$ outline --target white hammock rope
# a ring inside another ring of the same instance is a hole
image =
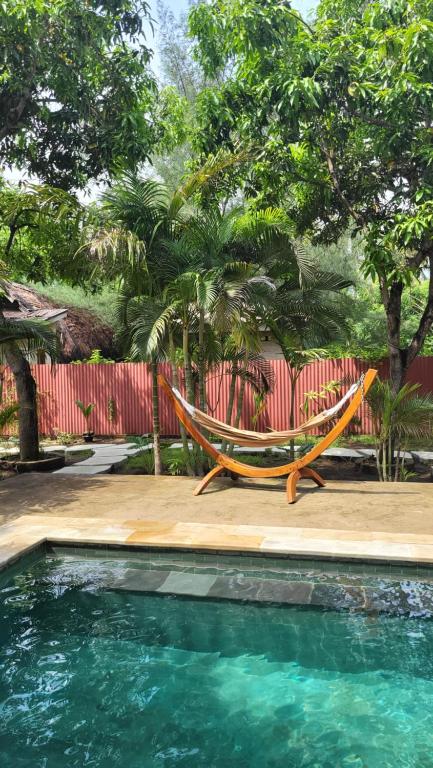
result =
[[[333,406],[310,418],[300,426],[292,430],[278,431],[271,431],[264,433],[238,429],[222,422],[196,408],[183,397],[177,388],[171,387],[173,393],[177,401],[195,423],[226,441],[239,445],[250,447],[259,445],[268,446],[283,444],[295,437],[308,433],[331,420],[355,394],[361,386],[362,403],[364,399],[364,373],[359,380],[351,386],[342,398]]]

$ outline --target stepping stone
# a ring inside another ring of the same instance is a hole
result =
[[[400,453],[400,457],[404,457],[405,461],[405,463],[413,463],[413,457],[411,452],[405,451],[401,451]],[[397,456],[397,452],[395,450],[394,455],[395,456]]]
[[[104,466],[109,464],[112,466],[120,464],[127,460],[127,454],[114,457],[103,456],[99,457],[97,455],[90,457],[82,462],[78,462],[75,466]]]
[[[363,449],[358,449],[358,453],[365,458],[375,458],[376,454],[375,449],[365,448],[361,448]],[[413,463],[413,457],[411,452],[403,451],[400,454],[400,456],[405,458],[405,464],[409,464]],[[393,456],[397,456],[397,452],[395,451]],[[432,458],[433,460],[433,453]]]
[[[411,452],[414,457],[420,461],[426,463],[433,462],[433,452],[431,451],[424,451],[420,450],[422,451],[413,451]]]
[[[107,449],[101,449],[103,450],[99,450],[93,451],[93,456],[97,456],[99,457],[103,456],[110,457],[119,457],[117,456],[122,455],[126,456],[128,452],[124,451],[114,451]]]
[[[114,444],[107,446],[95,446],[96,450],[97,449],[101,448],[103,450],[124,451],[133,450],[138,448],[137,444],[133,443],[133,444],[129,443],[125,443],[123,444]]]
[[[85,450],[94,450],[94,445],[92,444],[88,444],[84,443],[82,444],[74,445],[66,447],[65,452],[70,453],[81,452]]]
[[[86,450],[91,450],[95,451],[104,449],[107,450],[124,450],[137,447],[137,443],[95,443],[84,443],[66,447],[66,452],[74,452]]]
[[[325,456],[339,458],[351,458],[355,459],[363,458],[360,452],[356,450],[352,449],[336,447],[335,448],[331,448],[324,451],[323,454]]]
[[[357,449],[359,453],[362,456],[366,458],[375,457],[376,453],[375,449],[367,448],[359,448],[361,449]]]
[[[70,467],[65,467],[59,470],[57,470],[52,474],[75,475],[92,475],[108,473],[111,469],[111,465],[84,466],[79,463],[78,464]]]

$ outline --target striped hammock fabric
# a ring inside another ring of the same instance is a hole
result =
[[[354,395],[359,388],[363,386],[364,375],[358,381],[352,385],[336,405],[312,417],[295,429],[282,431],[272,431],[264,433],[238,429],[216,419],[187,402],[175,387],[171,387],[173,393],[180,406],[185,410],[193,421],[199,426],[226,441],[240,446],[251,447],[269,447],[283,444],[294,438],[310,432],[314,429],[330,421]]]

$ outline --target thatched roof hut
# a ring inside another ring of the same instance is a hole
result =
[[[38,317],[54,323],[59,330],[61,339],[61,362],[69,362],[73,360],[82,360],[88,358],[94,349],[99,349],[104,357],[115,358],[116,354],[113,329],[98,318],[92,311],[82,308],[60,305],[48,298],[33,288],[12,281],[1,281],[1,287],[5,295],[0,298],[0,305],[5,316],[17,320],[24,317],[31,318]]]

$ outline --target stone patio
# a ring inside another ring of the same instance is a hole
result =
[[[5,565],[25,551],[46,540],[77,544],[84,543],[229,551],[301,556],[365,559],[412,563],[433,563],[433,484],[385,484],[373,482],[330,482],[325,489],[315,489],[306,481],[300,484],[299,499],[295,505],[287,505],[283,481],[241,481],[235,486],[227,479],[216,480],[201,497],[192,497],[195,479],[185,478],[111,475],[77,476],[29,474],[2,482],[0,486],[0,565]]]

